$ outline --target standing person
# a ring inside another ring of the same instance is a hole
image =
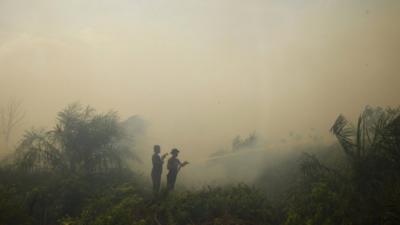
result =
[[[188,164],[186,161],[182,163],[180,161],[177,157],[179,153],[179,150],[175,148],[171,150],[171,155],[172,155],[168,161],[167,168],[169,171],[167,175],[167,190],[169,191],[174,189],[177,176],[178,173],[181,168]]]
[[[162,156],[160,156],[161,149],[159,145],[154,145],[154,153],[152,157],[152,166],[153,164],[151,175],[153,184],[153,188],[154,194],[158,194],[160,190],[161,182],[162,169],[165,157],[169,154],[167,153]]]

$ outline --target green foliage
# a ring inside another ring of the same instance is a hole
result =
[[[91,204],[92,200],[107,193],[114,194],[118,193],[114,187],[129,182],[132,187],[139,187],[140,177],[135,176],[131,172],[122,170],[117,172],[110,172],[105,174],[89,175],[70,174],[70,175],[43,172],[27,173],[16,170],[6,170],[2,169],[0,173],[2,180],[7,186],[0,186],[0,199],[5,202],[0,208],[5,207],[0,211],[0,215],[21,215],[17,218],[26,218],[27,223],[16,223],[19,224],[55,224],[61,218],[68,218],[66,217],[77,218]],[[14,220],[12,216],[1,217],[5,224],[13,224]]]
[[[114,187],[104,192],[92,197],[88,202],[86,207],[83,210],[81,215],[77,219],[73,220],[71,218],[67,218],[64,222],[64,224],[79,225],[127,225],[132,224],[135,220],[135,210],[138,209],[142,200],[137,194],[134,188],[132,183],[128,183],[117,187]]]
[[[234,225],[255,224],[276,224],[275,212],[262,191],[245,185],[223,188],[213,188],[209,187],[199,191],[187,191],[183,192],[166,194],[157,199],[149,200],[145,200],[139,196],[132,184],[124,184],[107,191],[89,201],[88,205],[83,211],[80,217],[73,219],[69,218],[65,219],[64,224],[79,225],[88,224],[86,225],[153,224],[168,224],[172,225],[189,224],[230,224]]]
[[[174,193],[171,195],[167,195],[165,199],[161,199],[159,203],[154,206],[154,211],[162,224],[221,224],[217,222],[229,220],[229,224],[273,224],[274,220],[274,210],[264,193],[256,188],[252,188],[243,184],[238,186],[222,188],[221,187],[215,188],[209,187],[197,192],[188,191],[180,193]]]
[[[22,207],[20,195],[14,187],[7,187],[0,184],[0,225],[21,225],[30,224],[31,221],[29,216],[27,215],[26,210]]]

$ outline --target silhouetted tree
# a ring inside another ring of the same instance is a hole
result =
[[[39,130],[32,130],[27,132],[17,150],[18,160],[18,165],[27,170],[49,169],[56,170],[65,170],[73,172],[81,171],[90,172],[100,172],[123,167],[125,158],[132,156],[128,146],[122,146],[119,142],[123,139],[124,135],[116,112],[98,113],[92,108],[88,106],[84,107],[76,103],[68,106],[58,114],[57,123],[54,129],[49,131]]]
[[[244,148],[251,148],[256,146],[258,141],[257,137],[255,133],[251,133],[247,138],[243,139],[239,136],[237,136],[233,139],[232,144],[232,150],[235,151],[240,150]]]
[[[22,109],[22,101],[21,101],[14,99],[10,99],[8,103],[0,109],[0,135],[5,146],[6,150],[8,149],[12,135],[16,128],[20,125],[23,120],[25,116],[25,112]]]

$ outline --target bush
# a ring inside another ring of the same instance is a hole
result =
[[[275,213],[273,208],[268,201],[265,194],[259,190],[242,184],[236,186],[223,188],[219,187],[215,188],[209,187],[194,192],[188,191],[180,193],[172,193],[166,196],[157,203],[153,205],[152,211],[162,224],[213,224],[221,224],[222,220],[226,224],[274,224],[276,218],[274,218]]]

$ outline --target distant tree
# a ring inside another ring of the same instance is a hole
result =
[[[28,170],[43,170],[53,169],[74,172],[82,171],[91,173],[107,171],[111,169],[122,168],[124,165],[124,159],[131,157],[132,155],[128,146],[121,145],[120,142],[124,136],[123,130],[121,126],[116,112],[98,113],[92,108],[88,106],[84,107],[77,103],[68,106],[58,114],[56,127],[50,131],[38,130],[31,130],[26,133],[21,144],[17,150],[17,159],[18,165]]]
[[[256,135],[254,131],[253,133],[249,134],[249,135],[247,138],[243,139],[239,136],[237,136],[233,139],[232,144],[232,150],[235,151],[240,150],[246,148],[251,148],[256,146],[258,141],[258,137]]]
[[[56,148],[56,144],[54,140],[54,136],[51,135],[51,133],[44,130],[30,129],[32,130],[26,131],[26,132],[21,143],[17,148],[17,166],[24,169],[28,170],[50,170],[55,169],[62,166],[64,162],[62,161],[61,157],[61,151]]]
[[[8,103],[0,108],[0,135],[2,139],[5,148],[8,149],[11,139],[12,135],[15,130],[21,123],[25,117],[25,113],[22,109],[22,101],[21,101],[14,99],[10,99]]]

